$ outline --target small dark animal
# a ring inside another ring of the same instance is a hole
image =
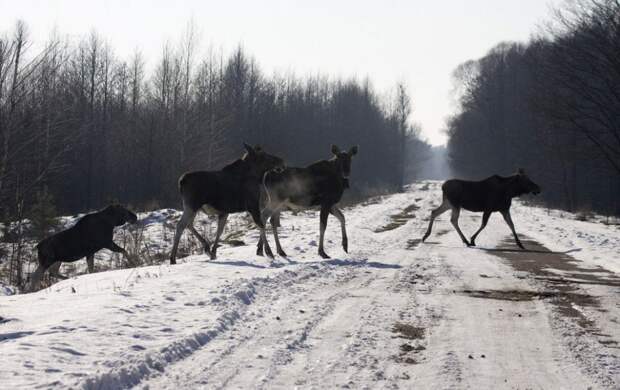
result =
[[[58,273],[62,262],[74,262],[86,256],[89,273],[94,271],[94,254],[98,251],[105,248],[117,253],[121,253],[128,259],[127,251],[113,242],[113,231],[115,227],[128,223],[137,223],[137,215],[120,205],[113,204],[108,206],[100,211],[86,215],[79,219],[74,226],[44,239],[37,244],[38,257],[39,265],[32,275],[29,290],[32,291],[37,288],[42,277],[46,270],[50,269],[50,274],[58,278],[64,279],[68,278]]]
[[[335,206],[340,200],[344,191],[349,185],[348,179],[351,169],[351,158],[358,153],[358,147],[354,146],[348,151],[343,152],[336,146],[332,144],[331,151],[334,158],[316,162],[304,168],[287,168],[281,171],[266,172],[263,183],[266,201],[265,207],[263,211],[265,218],[270,217],[278,254],[287,257],[280,244],[277,229],[280,225],[280,212],[287,209],[298,210],[320,205],[320,235],[318,253],[322,258],[329,258],[324,249],[324,236],[329,212],[340,221],[342,234],[342,247],[346,253],[348,249],[348,241],[345,224],[345,218],[341,210]],[[263,240],[260,239],[257,248],[257,254],[262,255]]]
[[[449,180],[442,185],[443,201],[439,207],[432,211],[428,228],[422,240],[423,242],[431,233],[434,219],[449,209],[452,209],[451,222],[462,240],[468,246],[475,246],[475,240],[478,235],[485,227],[491,214],[496,211],[500,212],[513,233],[516,243],[520,248],[524,249],[516,233],[510,213],[512,198],[531,193],[536,195],[541,191],[540,187],[528,178],[523,170],[519,169],[516,174],[508,177],[503,177],[495,175],[481,181],[474,182],[455,179]],[[483,212],[482,224],[478,231],[472,236],[469,243],[459,228],[458,221],[461,208],[476,212]]]
[[[179,240],[184,230],[188,227],[190,231],[203,245],[206,253],[210,255],[211,259],[215,259],[219,239],[224,229],[229,214],[246,211],[250,213],[254,221],[260,230],[261,237],[265,239],[264,225],[259,208],[260,186],[264,173],[269,170],[280,167],[285,167],[282,158],[265,153],[260,147],[254,147],[244,144],[246,152],[244,156],[218,171],[197,171],[185,173],[179,180],[179,188],[183,202],[183,214],[177,226],[170,260],[170,264],[176,264],[176,256]],[[214,214],[218,216],[218,223],[216,235],[213,245],[206,239],[201,236],[193,226],[193,222],[196,214],[199,209],[208,214]],[[267,243],[266,250],[268,255],[274,257]]]

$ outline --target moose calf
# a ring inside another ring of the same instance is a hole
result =
[[[100,211],[86,215],[78,220],[74,226],[44,239],[36,245],[39,264],[31,276],[28,291],[35,291],[45,271],[49,269],[51,275],[63,279],[68,278],[58,273],[62,262],[74,262],[86,256],[89,272],[94,272],[94,254],[98,251],[105,248],[117,253],[121,253],[128,259],[127,251],[113,242],[113,228],[128,223],[137,223],[137,215],[120,205],[113,204],[108,206]]]

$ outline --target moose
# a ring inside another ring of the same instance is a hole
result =
[[[280,245],[277,229],[280,225],[280,213],[284,210],[299,210],[315,206],[320,206],[320,231],[318,253],[323,258],[329,258],[324,249],[324,234],[326,229],[328,217],[330,213],[340,221],[342,236],[342,246],[345,252],[348,252],[348,240],[346,230],[344,213],[335,205],[341,200],[344,190],[348,188],[352,157],[358,153],[358,147],[354,146],[348,151],[341,151],[336,145],[332,145],[331,150],[333,157],[329,160],[321,160],[303,168],[293,167],[267,172],[263,179],[263,184],[265,203],[263,214],[265,219],[270,218],[278,255],[288,257]],[[263,245],[268,248],[266,240],[261,235],[257,247],[257,255],[263,255]]]
[[[137,215],[119,204],[112,204],[97,212],[85,215],[78,220],[74,226],[44,239],[36,245],[39,265],[30,278],[29,291],[36,290],[45,271],[49,269],[51,275],[61,279],[68,279],[58,272],[62,262],[74,262],[86,256],[89,274],[94,271],[94,254],[98,251],[105,248],[117,253],[121,253],[129,260],[127,251],[113,242],[113,232],[114,228],[128,223],[133,224],[137,222]]]
[[[531,193],[535,195],[539,194],[542,189],[526,175],[523,169],[519,169],[516,174],[506,177],[495,175],[481,181],[469,181],[454,179],[446,181],[442,186],[443,198],[442,204],[431,212],[430,220],[427,231],[423,237],[422,242],[431,234],[434,219],[449,209],[452,209],[451,222],[462,240],[468,246],[475,246],[475,239],[486,226],[490,216],[494,212],[500,212],[513,233],[516,243],[521,249],[525,249],[517,235],[510,213],[512,198]],[[468,242],[459,227],[458,222],[461,208],[475,212],[483,212],[482,224]]]
[[[211,259],[215,259],[219,240],[225,226],[229,214],[247,211],[260,230],[261,239],[265,242],[265,249],[268,256],[274,257],[266,240],[264,225],[259,207],[260,186],[263,176],[268,170],[284,167],[284,161],[279,157],[265,153],[260,146],[253,147],[244,143],[245,153],[243,157],[226,166],[218,171],[194,171],[183,174],[179,180],[179,190],[181,194],[183,205],[183,214],[177,225],[169,264],[176,264],[176,256],[180,238],[186,227],[201,242]],[[198,209],[209,215],[217,215],[218,221],[215,239],[212,245],[207,238],[202,237],[194,227],[193,222]]]

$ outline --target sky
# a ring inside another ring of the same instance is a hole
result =
[[[241,44],[247,52],[255,57],[265,73],[290,72],[300,75],[320,73],[342,78],[357,77],[370,79],[378,92],[388,94],[398,82],[405,82],[413,103],[412,121],[421,124],[423,137],[433,145],[445,144],[445,120],[454,110],[451,72],[462,62],[480,57],[501,41],[527,41],[550,16],[551,7],[561,4],[561,0],[430,0],[336,1],[259,0],[255,1],[167,0],[142,1],[134,0],[113,1],[53,0],[0,0],[0,32],[11,30],[18,18],[27,22],[32,42],[43,42],[52,30],[77,39],[95,30],[110,44],[119,58],[129,58],[138,48],[149,63],[154,63],[159,57],[165,42],[179,42],[189,22],[193,23],[200,37],[200,47],[205,50],[211,45],[227,52]]]

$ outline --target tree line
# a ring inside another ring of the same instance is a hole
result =
[[[138,51],[128,59],[118,58],[109,44],[95,32],[76,40],[65,39],[55,32],[35,51],[24,22],[18,21],[13,29],[0,36],[0,200],[2,217],[9,219],[26,214],[39,202],[53,202],[59,212],[70,213],[98,208],[114,200],[139,207],[179,205],[177,179],[185,170],[216,169],[242,155],[242,142],[263,145],[268,152],[282,156],[291,165],[303,165],[329,156],[330,143],[346,147],[358,144],[361,150],[353,169],[353,190],[359,192],[377,189],[396,190],[403,187],[407,152],[429,149],[410,125],[411,103],[404,86],[398,85],[389,97],[377,93],[368,79],[335,79],[321,75],[300,77],[290,74],[265,75],[255,59],[240,46],[228,54],[214,48],[200,52],[193,28],[189,27],[178,45],[165,44],[159,57],[148,68],[146,58]]]
[[[543,187],[542,198],[549,205],[575,211],[589,209],[610,214],[620,215],[620,2],[616,0],[578,0],[566,4],[555,11],[553,19],[538,36],[525,43],[501,43],[489,51],[484,57],[461,64],[453,73],[459,111],[448,120],[448,146],[451,168],[456,174],[468,178],[480,179],[495,173],[510,174],[521,166]]]

